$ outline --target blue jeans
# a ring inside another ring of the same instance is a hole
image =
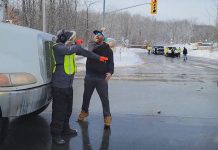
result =
[[[187,61],[187,55],[185,54],[183,54],[184,59],[182,60]]]

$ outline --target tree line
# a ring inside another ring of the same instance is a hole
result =
[[[142,44],[146,41],[156,44],[183,43],[197,42],[200,41],[204,42],[206,41],[210,42],[211,41],[218,42],[218,23],[216,26],[208,25],[198,25],[195,21],[191,20],[179,20],[159,21],[152,17],[145,17],[137,14],[133,15],[127,12],[121,12],[117,13],[106,14],[105,22],[105,26],[108,30],[109,36],[119,41],[122,39],[128,39],[130,43],[135,44]],[[78,0],[46,0],[46,8],[47,30],[48,33],[55,34],[60,29],[66,29],[73,30],[77,31],[78,35],[82,38],[87,42],[91,37],[91,31],[102,28],[102,12],[96,12],[91,9],[90,4],[94,5],[95,1],[91,0],[85,0],[82,2]],[[7,0],[7,9],[6,18],[13,21],[13,23],[18,25],[25,26],[36,29],[42,30],[42,0]]]

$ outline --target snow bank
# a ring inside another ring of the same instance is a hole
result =
[[[116,48],[114,51],[114,61],[115,67],[130,67],[140,65],[141,65],[145,62],[138,56],[142,53],[146,53],[147,51],[143,49],[135,48],[126,48],[116,47]],[[172,46],[181,47],[182,50],[184,46],[188,49],[188,56],[200,57],[205,58],[216,60],[218,60],[218,51],[212,50],[192,50],[190,46],[191,45],[184,45],[178,44]],[[78,71],[86,70],[85,69],[86,58],[82,57],[81,57],[75,62],[78,64],[82,64],[82,66],[80,65],[78,67]]]
[[[185,44],[175,44],[172,46],[179,47],[183,50],[183,47],[186,47],[188,50],[188,56],[200,57],[205,58],[211,59],[218,60],[218,51],[216,50],[199,50],[195,48],[193,50],[193,45]]]
[[[146,51],[142,49],[131,48],[129,49],[125,48],[117,47],[116,48],[114,51],[114,61],[115,67],[127,67],[140,65],[144,63],[144,62],[139,56],[137,53],[142,53]],[[83,58],[79,60],[76,62],[79,63],[85,64],[86,60],[86,58]]]
[[[190,56],[199,57],[211,59],[218,60],[218,51],[212,50],[188,50],[188,55]]]

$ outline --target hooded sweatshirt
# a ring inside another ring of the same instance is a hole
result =
[[[88,50],[93,52],[98,55],[108,57],[108,61],[104,63],[97,61],[93,59],[87,58],[86,65],[86,77],[97,77],[104,78],[106,77],[106,73],[110,73],[113,74],[114,72],[114,67],[113,52],[107,43],[103,42],[102,44],[98,44],[93,41],[91,41],[88,46]]]

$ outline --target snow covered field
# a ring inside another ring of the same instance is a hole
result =
[[[133,66],[142,65],[144,62],[144,60],[143,60],[139,57],[141,53],[147,53],[147,50],[143,49],[135,48],[126,48],[116,47],[116,48],[114,51],[114,59],[115,67],[129,67]],[[188,49],[188,56],[190,56],[206,58],[218,61],[218,51],[206,50],[195,50],[189,49],[191,48],[186,45],[185,45],[187,49]],[[83,57],[75,62],[77,62],[77,64],[81,64],[82,65],[78,65],[78,71],[85,70],[85,66],[84,65],[86,61],[86,58]],[[184,46],[184,45],[180,45],[179,47],[183,48]]]
[[[117,47],[114,51],[114,61],[115,67],[120,67],[133,66],[140,65],[144,63],[144,61],[140,58],[138,53],[145,53],[146,51],[142,49],[135,49],[133,48],[129,49]],[[85,64],[86,60],[86,58],[85,58],[78,60],[77,63]]]
[[[191,49],[193,48],[192,46],[187,44],[186,45],[178,44],[174,44],[176,45],[172,45],[176,47],[181,47],[183,50],[184,45],[188,50],[188,56],[200,57],[205,58],[211,59],[218,60],[218,50],[195,50]]]
[[[199,57],[211,59],[218,60],[218,51],[208,50],[188,50],[188,55],[190,56]]]

